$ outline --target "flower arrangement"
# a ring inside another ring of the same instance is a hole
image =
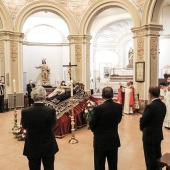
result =
[[[25,140],[26,136],[26,131],[27,130],[23,129],[22,125],[20,125],[19,129],[13,132],[12,132],[19,141],[21,141]]]
[[[94,102],[90,100],[87,100],[86,104],[85,102],[84,111],[84,116],[86,120],[87,124],[89,123],[91,116],[93,112],[93,106],[94,108],[97,104]]]

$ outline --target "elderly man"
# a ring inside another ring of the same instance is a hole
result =
[[[23,154],[28,158],[30,170],[40,170],[41,162],[42,161],[44,168],[44,170],[54,170],[54,155],[59,151],[58,146],[53,133],[53,128],[55,124],[56,126],[56,113],[55,109],[44,105],[43,103],[46,97],[46,93],[45,89],[41,86],[36,86],[38,87],[33,88],[31,94],[32,99],[34,100],[34,104],[30,107],[23,109],[21,113],[21,121],[23,128],[27,130],[27,134],[26,136],[24,150]]]

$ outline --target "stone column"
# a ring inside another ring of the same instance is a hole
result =
[[[73,77],[75,77],[75,80],[79,82],[81,82],[85,85],[85,89],[86,91],[90,91],[90,42],[91,36],[87,35],[70,35],[68,38],[70,42],[70,54],[71,64],[75,64],[78,66],[74,69],[73,67]]]
[[[23,34],[21,33],[16,33],[8,31],[1,31],[0,34],[0,56],[1,62],[0,62],[2,67],[1,68],[1,73],[5,78],[5,83],[6,95],[12,93],[13,93],[13,79],[17,80],[16,81],[16,91],[19,92],[23,92],[23,72],[22,65],[23,67],[22,58],[22,42]]]
[[[162,28],[162,26],[160,25],[151,24],[140,27],[131,29],[134,34],[134,60],[134,78],[135,86],[139,94],[140,98],[142,98],[148,100],[148,90],[150,86],[157,86],[158,84],[158,80],[159,54],[159,32]],[[138,73],[136,65],[137,67],[138,62],[143,62],[144,64],[144,81],[136,81],[138,77],[137,73]]]

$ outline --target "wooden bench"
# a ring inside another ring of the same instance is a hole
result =
[[[158,160],[158,161],[160,168],[166,167],[166,170],[170,170],[170,153],[166,153],[159,159]]]

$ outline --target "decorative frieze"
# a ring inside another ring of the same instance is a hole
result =
[[[10,52],[13,63],[14,62],[16,61],[18,54],[18,43],[14,42],[11,42],[10,45]]]
[[[78,62],[80,62],[82,54],[82,49],[81,45],[75,45],[75,55]]]
[[[3,63],[4,59],[4,42],[0,42],[0,59]]]
[[[137,39],[137,58],[139,58],[141,60],[145,59],[144,58],[144,38],[141,38]]]
[[[132,1],[136,6],[137,7],[139,12],[142,12],[143,10],[144,5],[146,0],[132,0]]]
[[[137,37],[138,36],[141,36],[145,34],[145,33],[144,29],[143,31],[140,31],[136,32]]]
[[[150,43],[151,47],[150,54],[152,59],[155,59],[157,57],[158,51],[158,38],[156,37],[151,37]]]
[[[158,35],[160,30],[154,29],[156,30],[151,30],[150,33],[153,34],[157,34]]]

